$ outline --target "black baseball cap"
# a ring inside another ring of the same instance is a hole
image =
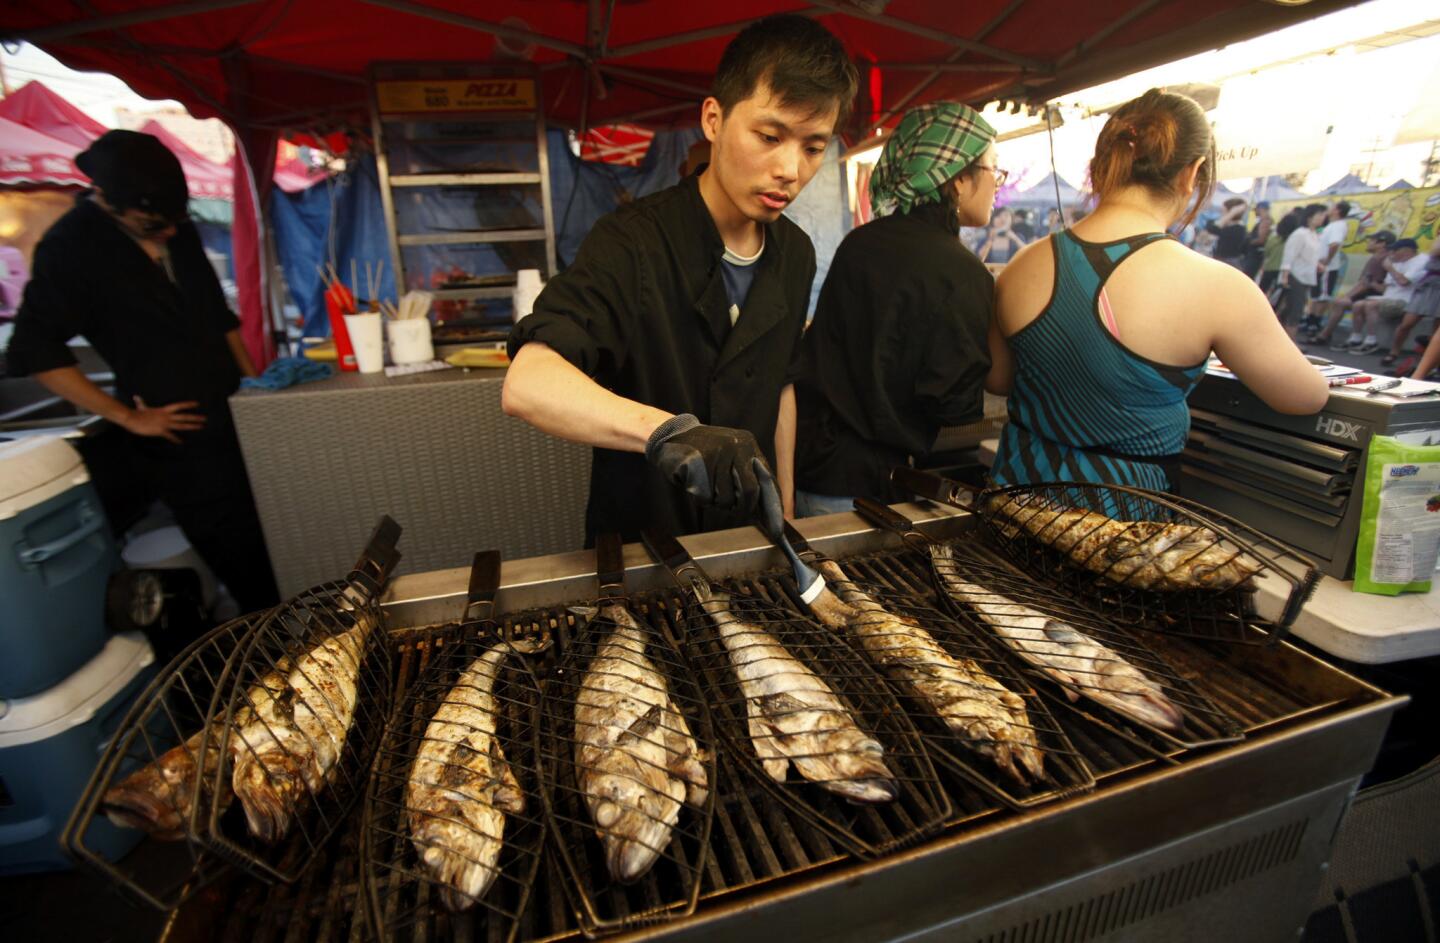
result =
[[[1396,240],[1396,236],[1392,231],[1386,230],[1381,230],[1369,235],[1366,239],[1379,241],[1390,247]]]
[[[1391,251],[1396,251],[1407,248],[1413,250],[1418,251],[1418,244],[1415,239],[1408,238],[1404,238],[1398,240],[1391,244]]]
[[[138,209],[170,219],[180,219],[185,216],[188,204],[188,187],[179,160],[160,140],[152,135],[126,130],[111,130],[94,141],[90,147],[75,158],[76,165],[104,192],[107,202],[117,210]]]

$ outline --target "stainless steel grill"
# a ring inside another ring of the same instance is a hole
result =
[[[1243,730],[1245,740],[1197,748],[1157,743],[1086,711],[1056,710],[1054,720],[1099,780],[1097,790],[1016,813],[970,779],[941,766],[937,777],[955,812],[945,831],[916,846],[864,861],[726,759],[718,765],[715,811],[695,915],[622,933],[624,939],[734,939],[744,935],[839,940],[912,936],[974,940],[1095,940],[1136,934],[1165,939],[1264,938],[1292,935],[1307,913],[1335,824],[1360,775],[1370,766],[1390,713],[1402,703],[1286,645],[1236,646],[1155,634],[1145,645]],[[346,829],[294,885],[263,888],[242,880],[182,907],[170,930],[172,940],[211,938],[204,906],[223,909],[226,934],[239,939],[356,939],[364,929],[356,919],[358,851]],[[594,559],[585,553],[507,564],[497,602],[504,632],[544,629],[563,646],[582,635],[584,624],[565,604],[593,597]],[[929,562],[892,535],[868,529],[848,514],[804,524],[812,546],[895,594],[920,596],[930,580]],[[432,642],[420,627],[456,620],[464,604],[462,572],[403,579],[388,599],[399,697],[413,682]],[[774,599],[790,594],[780,555],[752,530],[688,537],[688,549],[713,578],[733,580],[732,589]],[[548,854],[516,933],[517,939],[570,940],[582,935],[557,857]],[[675,627],[687,601],[662,572],[630,546],[626,573],[633,609],[651,627]],[[927,536],[973,538],[972,521],[934,508],[903,507]],[[478,919],[444,928],[458,938],[504,940],[501,922]],[[432,924],[393,939],[427,939],[441,931]]]

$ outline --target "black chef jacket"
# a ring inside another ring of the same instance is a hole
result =
[[[803,341],[796,388],[798,419],[796,467],[796,489],[832,496],[864,496],[892,502],[903,497],[889,485],[890,468],[930,451],[940,427],[976,421],[983,416],[983,383],[990,364],[987,335],[995,282],[983,264],[960,242],[953,212],[939,204],[927,204],[910,212],[879,218],[851,232],[839,246],[820,294],[815,318]]]
[[[117,399],[129,406],[137,394],[150,406],[155,407],[194,399],[206,415],[225,409],[225,399],[238,388],[240,372],[225,335],[240,325],[229,309],[194,225],[182,224],[167,244],[175,284],[134,239],[93,200],[84,197],[46,232],[36,249],[32,277],[26,287],[6,357],[9,375],[22,376],[77,364],[66,341],[82,334],[115,373]]]
[[[595,224],[570,268],[547,283],[530,313],[513,329],[508,346],[511,357],[528,341],[541,341],[615,394],[671,412],[694,414],[704,423],[750,430],[773,466],[779,393],[792,377],[815,269],[814,249],[805,232],[785,217],[765,226],[765,247],[739,320],[727,332],[729,305],[720,262],[725,246],[700,194],[697,175],[607,215]],[[661,476],[639,453],[594,449],[586,520],[587,542],[600,532],[616,531],[633,540],[645,526],[685,534],[748,524],[746,517],[700,505]]]
[[[117,399],[129,405],[137,394],[152,408],[193,399],[207,419],[203,429],[177,432],[181,445],[160,437],[124,436],[140,484],[167,503],[187,538],[247,612],[276,604],[278,597],[227,399],[238,387],[240,372],[225,335],[238,326],[192,224],[182,224],[166,244],[174,280],[99,205],[84,197],[48,230],[36,248],[32,278],[27,284],[7,353],[8,372],[17,377],[77,364],[66,342],[82,334],[114,371]]]

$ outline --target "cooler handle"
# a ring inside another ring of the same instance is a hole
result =
[[[76,507],[77,526],[69,533],[40,545],[31,547],[23,540],[17,544],[20,563],[29,566],[35,566],[45,562],[65,552],[101,529],[106,524],[104,515],[96,511],[87,500],[82,500]]]

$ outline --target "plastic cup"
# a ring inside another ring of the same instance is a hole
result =
[[[344,316],[347,330],[360,373],[380,373],[384,366],[384,351],[381,320],[381,314],[375,313],[348,314]]]
[[[388,321],[387,330],[391,360],[395,364],[406,364],[432,361],[434,356],[429,318],[412,318]]]

